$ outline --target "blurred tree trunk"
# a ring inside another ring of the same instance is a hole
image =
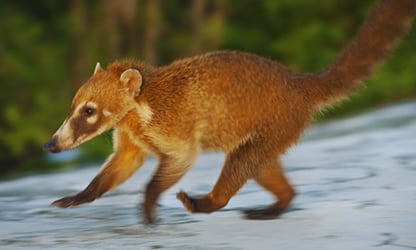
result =
[[[191,6],[191,11],[192,35],[192,43],[190,47],[190,54],[192,55],[200,53],[203,49],[204,35],[204,30],[203,24],[204,26],[205,12],[205,7],[206,1],[204,0],[193,0]]]
[[[71,59],[71,82],[78,85],[85,81],[87,77],[91,75],[97,58],[104,57],[99,51],[104,51],[104,56],[106,62],[110,62],[133,51],[136,44],[135,27],[135,22],[137,14],[137,9],[138,1],[134,0],[106,0],[93,3],[81,0],[71,1],[70,12],[70,16],[73,23],[74,52]]]
[[[191,11],[192,35],[192,40],[189,53],[193,55],[200,53],[204,51],[216,49],[221,41],[221,32],[224,21],[226,8],[225,1],[221,0],[215,0],[213,3],[213,10],[209,13],[207,12],[206,7],[207,3],[206,0],[192,0]]]
[[[85,80],[86,74],[86,68],[88,68],[87,61],[88,63],[87,56],[91,54],[86,50],[85,42],[88,38],[87,23],[86,17],[87,9],[86,2],[82,0],[75,0],[71,1],[70,12],[69,14],[73,23],[73,33],[72,33],[74,40],[75,48],[70,59],[70,66],[69,64],[70,72],[70,82],[76,86],[78,86],[81,82]]]
[[[207,40],[207,47],[210,49],[217,49],[222,39],[222,30],[225,22],[226,16],[226,1],[222,0],[215,0],[214,3],[214,9],[210,17],[209,18],[209,26],[207,29],[206,42]]]
[[[105,0],[104,5],[104,33],[102,38],[106,43],[106,54],[111,61],[125,55],[134,50],[135,44],[135,24],[137,13],[138,0]]]
[[[143,49],[142,54],[145,61],[151,64],[157,64],[158,60],[157,51],[157,41],[160,34],[161,27],[162,23],[161,15],[160,2],[159,0],[148,0],[145,7],[146,23],[143,40]]]

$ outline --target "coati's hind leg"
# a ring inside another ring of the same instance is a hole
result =
[[[249,219],[258,219],[260,220],[273,219],[277,217],[286,210],[289,206],[291,201],[295,196],[295,192],[291,185],[288,181],[284,174],[279,160],[276,159],[267,166],[261,169],[255,178],[256,182],[264,188],[274,194],[278,200],[273,204],[263,209],[253,210],[249,210],[245,211],[246,217]]]
[[[191,197],[182,191],[177,194],[177,198],[181,201],[186,209],[191,213],[196,213],[200,212],[205,213],[209,213],[218,210],[226,205],[233,195],[235,195],[238,191],[246,182],[249,178],[253,178],[257,174],[258,166],[264,165],[268,160],[269,151],[263,150],[267,147],[261,143],[247,142],[231,152],[227,156],[219,179],[210,193],[200,198],[195,198]]]

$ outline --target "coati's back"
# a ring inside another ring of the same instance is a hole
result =
[[[265,133],[280,133],[280,138],[292,137],[291,142],[296,139],[309,121],[313,108],[305,103],[305,98],[293,89],[289,76],[296,74],[278,63],[255,55],[241,52],[220,51],[177,61],[167,66],[156,69],[150,82],[144,82],[142,97],[147,95],[147,90],[152,90],[149,96],[159,95],[152,104],[151,99],[149,104],[159,110],[160,114],[171,123],[179,124],[181,131],[175,131],[178,135],[186,138],[193,134],[199,139],[205,149],[221,149],[228,151],[254,136],[261,136]],[[166,99],[160,97],[159,92],[162,88]],[[147,88],[147,84],[156,86]]]

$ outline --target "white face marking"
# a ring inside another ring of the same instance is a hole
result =
[[[76,106],[73,113],[71,114],[74,115],[78,115],[79,110],[83,107],[85,106],[86,102],[82,102]]]
[[[96,109],[98,105],[97,104],[97,103],[90,101],[88,101],[85,105],[85,107],[87,107],[91,108]],[[82,106],[83,103],[82,103],[78,105],[79,106],[77,107]]]
[[[96,114],[95,114],[91,116],[86,119],[87,123],[92,124],[96,123],[98,119],[98,115]]]
[[[111,113],[109,110],[105,109],[103,110],[103,114],[104,116],[108,116],[112,115],[112,111]]]
[[[70,126],[72,118],[67,118],[53,136],[53,137],[58,138],[59,144],[59,146],[66,149],[67,145],[69,145],[73,144],[73,134],[71,126]]]
[[[147,103],[139,103],[136,107],[136,109],[141,121],[143,122],[143,125],[147,125],[151,120],[153,115],[153,112]]]
[[[60,145],[65,148],[66,147],[70,145],[71,145],[71,147],[75,146],[79,144],[79,142],[82,142],[83,138],[77,138],[77,143],[74,144],[74,138],[73,132],[71,126],[72,121],[82,114],[80,113],[82,109],[87,107],[95,109],[98,105],[94,102],[88,101],[90,102],[82,102],[76,106],[74,111],[72,114],[72,116],[67,118],[56,132],[54,135],[55,137],[59,138]],[[98,119],[98,115],[94,114],[86,119],[87,122],[91,124],[95,123]]]
[[[74,113],[75,115],[79,115],[80,109],[85,108],[89,108],[96,109],[98,105],[97,104],[97,103],[90,101],[86,102],[83,102],[79,104],[76,108]],[[87,123],[92,124],[96,123],[98,119],[98,116],[95,112],[92,116],[90,116],[86,119]]]
[[[69,125],[70,123],[68,119],[67,118],[56,132],[54,135],[54,136],[58,136],[62,138],[67,138],[72,137],[71,132],[70,126]]]

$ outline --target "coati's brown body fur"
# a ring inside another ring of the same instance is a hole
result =
[[[212,212],[225,206],[231,197],[251,178],[276,196],[277,201],[267,209],[247,212],[248,217],[262,219],[275,217],[287,209],[294,195],[294,191],[284,175],[279,159],[289,146],[295,143],[309,123],[314,112],[324,105],[330,104],[346,95],[358,85],[385,56],[394,42],[407,30],[416,11],[416,0],[380,0],[351,44],[332,65],[322,72],[314,74],[296,73],[278,63],[255,55],[239,52],[220,51],[177,61],[162,67],[152,67],[136,61],[116,61],[104,70],[97,65],[94,75],[79,90],[74,98],[70,115],[45,148],[53,153],[74,147],[107,130],[114,128],[115,151],[106,162],[102,169],[85,190],[75,195],[55,201],[53,205],[64,207],[73,206],[92,201],[129,178],[141,165],[149,153],[160,159],[158,169],[147,187],[143,209],[146,220],[150,222],[154,219],[153,210],[160,194],[177,182],[192,166],[201,150],[220,150],[226,152],[226,159],[219,179],[211,192],[199,198],[192,198],[182,191],[177,195],[189,212]]]

